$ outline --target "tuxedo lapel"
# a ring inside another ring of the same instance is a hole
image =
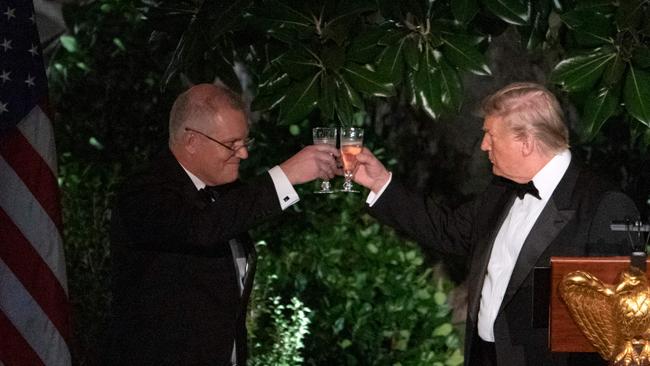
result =
[[[535,266],[542,254],[571,220],[575,216],[575,211],[572,207],[571,197],[574,190],[578,175],[579,169],[573,158],[571,163],[564,176],[533,226],[523,245],[518,257],[500,307],[500,312],[508,304],[523,282]]]

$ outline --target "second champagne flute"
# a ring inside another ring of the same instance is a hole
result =
[[[337,128],[321,127],[317,127],[312,129],[313,140],[313,144],[326,144],[331,146],[336,147],[337,137]],[[315,191],[314,193],[318,193],[325,194],[335,193],[335,191],[331,189],[331,185],[329,180],[323,180],[320,186],[320,190]]]
[[[353,189],[352,180],[357,164],[356,156],[362,151],[364,130],[363,128],[347,127],[341,127],[340,142],[341,156],[343,163],[343,169],[345,181],[341,192],[355,193],[359,193],[359,191]]]

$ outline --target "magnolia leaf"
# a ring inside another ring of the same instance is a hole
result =
[[[444,44],[443,51],[446,58],[452,63],[459,68],[473,73],[479,75],[491,75],[491,71],[487,64],[487,60],[483,54],[479,52],[476,46],[469,43],[465,39],[451,36],[446,36],[442,39]]]
[[[569,9],[569,3],[577,10],[584,10],[597,11],[603,13],[613,13],[616,7],[610,0],[592,0],[578,1],[576,2],[572,0],[568,1],[566,0],[562,0],[565,4],[565,8]]]
[[[319,93],[319,79],[321,73],[318,73],[312,77],[299,82],[296,82],[292,84],[287,92],[285,100],[283,100],[280,117],[280,124],[288,125],[299,122],[305,118],[312,110],[318,101]]]
[[[616,53],[608,49],[599,49],[589,54],[572,57],[564,60],[557,64],[551,73],[550,78],[551,81],[562,86],[566,91],[571,92],[586,90],[592,88],[601,77],[605,69],[616,57]]]
[[[388,46],[385,48],[377,65],[377,71],[378,73],[387,77],[395,84],[400,83],[402,78],[404,66],[403,56],[406,42],[406,37],[401,39],[396,43]]]
[[[407,71],[405,78],[404,89],[406,92],[406,97],[408,102],[412,107],[416,108],[418,105],[418,98],[417,94],[418,90],[416,84],[415,86],[415,81],[417,70],[413,71]]]
[[[455,19],[461,23],[466,24],[470,22],[478,12],[479,8],[477,0],[455,0],[451,2],[451,9]]]
[[[161,90],[165,90],[166,87],[170,82],[174,75],[180,71],[186,47],[186,44],[191,36],[186,30],[181,37],[179,41],[168,65],[161,79]]]
[[[284,94],[279,93],[275,94],[269,94],[259,95],[255,97],[251,104],[251,110],[256,111],[261,111],[273,109],[281,105],[281,102],[285,99],[286,95]]]
[[[384,97],[392,96],[395,94],[394,85],[392,82],[385,80],[383,76],[376,72],[368,68],[353,63],[349,63],[341,69],[343,70],[346,79],[356,90],[369,95]]]
[[[345,8],[341,7],[338,10],[335,17],[326,21],[325,25],[322,29],[322,39],[325,40],[331,39],[339,45],[342,45],[348,37],[349,31],[361,13],[373,10],[373,7],[355,2],[343,2],[342,5],[350,5]]]
[[[438,62],[439,68],[439,72],[435,73],[440,76],[441,102],[455,112],[459,112],[462,104],[462,83],[457,71],[441,58]]]
[[[637,69],[638,68],[630,67],[627,76],[624,88],[624,101],[628,112],[635,118],[650,128],[650,72]]]
[[[619,6],[616,13],[616,22],[619,30],[636,29],[644,19],[645,15],[643,11],[644,6],[647,6],[647,0],[626,0],[619,2]]]
[[[352,123],[354,112],[353,104],[352,100],[349,96],[350,94],[338,92],[335,96],[335,111],[340,121],[341,125],[352,125]],[[347,90],[344,86],[343,91],[351,91],[354,93],[351,95],[356,95],[356,92],[347,87]],[[344,81],[338,80],[338,85],[348,85]]]
[[[336,72],[342,67],[346,60],[345,50],[343,47],[333,46],[327,46],[322,49],[321,57],[323,66],[328,69]]]
[[[407,37],[406,36],[406,41],[404,47],[404,57],[408,65],[412,70],[417,70],[420,56],[419,43],[419,37],[412,35]]]
[[[349,101],[351,105],[359,109],[363,109],[363,102],[360,96],[356,90],[352,88],[350,84],[344,77],[341,77],[336,79],[337,86],[337,90],[341,91],[339,94]]]
[[[293,50],[287,52],[274,60],[273,59],[273,64],[291,77],[296,80],[302,80],[312,75],[318,71],[318,69],[322,67],[309,51],[307,48],[300,47],[300,48]]]
[[[436,67],[437,63],[434,59],[432,49],[426,48],[422,55],[419,68],[414,74],[413,84],[414,88],[414,92],[418,104],[424,111],[428,115],[433,119],[437,119],[442,112],[443,108],[441,100],[440,80],[437,74],[439,72]]]
[[[614,114],[619,103],[619,93],[615,90],[605,87],[593,93],[587,97],[583,112],[583,116],[581,120],[587,140],[593,139],[598,133],[606,121]]]
[[[551,9],[551,3],[547,0],[537,0],[532,3],[533,7],[532,14],[532,20],[530,26],[525,26],[517,27],[518,32],[521,34],[523,43],[528,50],[534,50],[541,44],[544,42],[549,25],[549,16]]]
[[[645,69],[650,68],[650,48],[646,47],[638,47],[633,51],[632,61],[634,65],[640,68]]]
[[[528,1],[516,0],[483,0],[483,4],[495,15],[504,21],[511,24],[518,25],[528,25],[530,20],[530,9]]]
[[[610,17],[600,12],[590,9],[587,10],[575,10],[565,13],[560,16],[563,22],[571,29],[576,32],[575,36],[579,43],[584,46],[594,47],[600,45],[613,43],[612,34],[616,33]]]
[[[332,120],[334,117],[334,111],[336,99],[336,82],[332,76],[327,75],[320,78],[320,97],[318,100],[318,107],[323,115],[328,120]]]
[[[386,30],[377,27],[360,33],[359,35],[354,38],[348,48],[347,57],[348,60],[361,64],[371,63],[375,62],[383,47],[379,45],[379,40],[386,34]]]
[[[313,27],[313,20],[310,16],[299,11],[285,2],[276,0],[266,1],[263,7],[255,8],[250,11],[254,16],[269,20],[273,22],[278,23],[278,27],[282,26],[294,28],[301,31],[310,31]]]
[[[380,46],[381,45],[386,46],[397,43],[398,42],[408,34],[408,32],[400,31],[402,30],[392,29],[388,29],[386,30],[385,30],[383,35],[379,41]]]
[[[603,74],[601,85],[606,86],[612,86],[621,84],[626,70],[627,64],[620,54],[617,53],[615,58],[608,65]]]

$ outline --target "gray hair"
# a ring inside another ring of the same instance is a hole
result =
[[[512,132],[520,139],[530,134],[541,143],[545,153],[556,153],[569,147],[569,131],[564,121],[562,109],[557,99],[551,92],[541,85],[529,82],[517,82],[506,86],[485,98],[480,106],[483,117],[493,116],[502,118]]]
[[[170,147],[177,142],[184,131],[184,128],[190,126],[204,128],[208,133],[212,126],[209,122],[225,107],[234,109],[245,113],[245,106],[240,96],[230,89],[223,85],[207,84],[197,84],[184,92],[177,97],[171,109],[169,120],[169,145]]]

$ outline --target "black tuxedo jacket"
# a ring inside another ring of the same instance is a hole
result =
[[[534,267],[549,267],[551,256],[588,256],[629,254],[630,248],[623,233],[609,231],[610,221],[638,217],[638,211],[630,199],[587,171],[579,167],[574,158],[525,241],[517,260],[494,325],[495,344],[499,366],[550,365],[582,365],[590,355],[562,354],[551,354],[548,349],[548,328],[535,328],[532,324],[533,293],[532,276]],[[482,195],[473,201],[453,210],[437,204],[416,193],[408,191],[399,181],[393,180],[382,195],[369,211],[382,222],[397,228],[418,242],[425,251],[468,257],[468,310],[466,328],[465,365],[471,365],[472,344],[477,336],[477,323],[481,292],[494,239],[515,197],[511,188],[499,184],[499,180],[495,178]]]
[[[219,187],[215,202],[199,192],[170,151],[166,150],[144,170],[127,181],[117,198],[111,221],[112,289],[113,295],[111,323],[104,362],[113,365],[230,365],[233,340],[237,339],[239,364],[246,365],[246,337],[245,322],[246,306],[252,285],[255,252],[247,231],[262,220],[282,212],[271,177],[267,173],[248,185],[236,183]],[[232,238],[244,243],[249,265],[243,295],[239,290],[235,266],[229,243]]]

